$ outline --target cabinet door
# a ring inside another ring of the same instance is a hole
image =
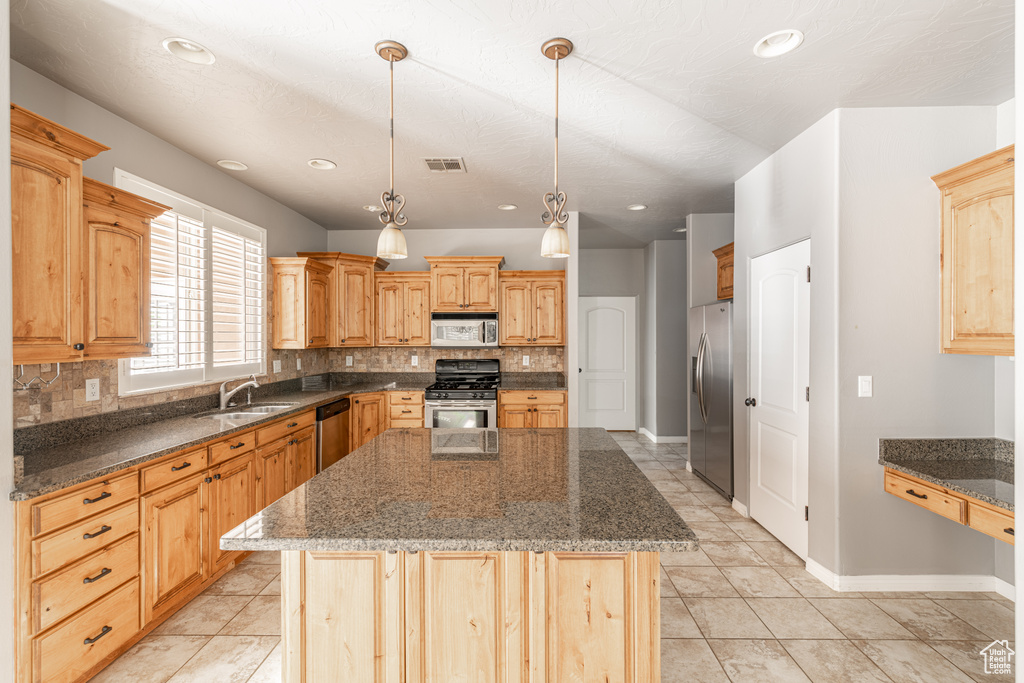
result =
[[[273,313],[271,329],[272,339],[272,348],[278,349],[287,348],[305,348],[306,336],[304,311],[300,310],[305,285],[302,272],[294,268],[273,267]]]
[[[533,422],[532,407],[524,405],[508,405],[499,407],[499,427],[504,428],[529,428],[534,426]]]
[[[533,320],[533,343],[540,345],[564,345],[565,341],[564,322],[564,281],[548,281],[538,280],[533,283],[532,288]]]
[[[377,304],[376,327],[376,345],[399,345],[404,337],[404,309],[405,287],[403,283],[395,282],[378,282],[377,287],[376,298]]]
[[[430,346],[430,284],[425,280],[406,283],[404,332],[407,346]]]
[[[150,228],[147,222],[87,207],[85,211],[86,269],[85,303],[86,337],[85,357],[90,358],[122,358],[149,355],[147,345],[150,327]]]
[[[290,492],[314,476],[316,467],[315,427],[311,427],[295,433],[288,440],[286,475],[286,490]]]
[[[350,420],[350,427],[351,451],[367,443],[381,433],[386,420],[385,409],[385,395],[382,393],[359,394],[352,397],[352,410]]]
[[[214,574],[230,561],[237,553],[233,551],[222,550],[219,544],[222,536],[256,513],[256,486],[255,461],[252,453],[226,462],[207,473],[212,480],[209,486],[208,522],[209,536],[208,548],[209,552],[208,563],[210,575]]]
[[[145,590],[144,609],[147,623],[178,603],[178,596],[198,586],[207,576],[205,556],[206,537],[204,507],[206,491],[204,472],[183,482],[141,498],[143,514]]]
[[[541,405],[533,407],[533,426],[537,428],[566,428],[566,413],[565,406],[558,405],[554,406],[548,405]]]
[[[343,296],[338,305],[342,306],[340,318],[342,320],[340,346],[373,346],[374,341],[373,270],[371,266],[361,266],[347,265],[342,267],[342,280]]]
[[[432,297],[429,304],[429,310],[441,312],[446,311],[461,311],[465,309],[464,274],[465,269],[461,267],[443,266],[434,266],[431,270]]]
[[[81,165],[77,161],[15,137],[11,141],[12,241],[12,288],[13,360],[16,365],[80,360],[83,354],[73,346],[85,343],[82,319],[82,192]]]
[[[328,332],[328,325],[329,279],[328,274],[306,271],[306,329],[307,335],[306,348],[324,348],[329,345]]]
[[[499,342],[502,346],[509,345],[526,345],[532,336],[531,286],[529,281],[523,280],[510,280],[502,282],[500,286],[502,305],[499,325],[500,329]]]
[[[262,509],[284,496],[287,491],[286,483],[287,479],[287,441],[281,440],[257,451],[257,470],[259,481],[257,488],[257,508]]]
[[[465,310],[480,311],[498,311],[498,269],[494,267],[470,267],[465,269]]]

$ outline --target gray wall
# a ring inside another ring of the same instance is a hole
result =
[[[1008,357],[995,357],[994,362],[995,402],[995,417],[994,436],[1013,441],[1015,437],[1014,420],[1014,362]],[[1015,143],[1015,100],[1012,99],[996,107],[996,149],[1001,148]],[[997,550],[1008,550],[997,545]]]
[[[110,150],[84,162],[84,175],[112,185],[114,168],[121,169],[264,228],[268,231],[268,256],[291,256],[297,251],[326,249],[328,233],[322,227],[215,167],[200,160],[18,63],[11,60],[11,101],[108,146]]]
[[[717,258],[713,255],[714,250],[734,241],[734,214],[728,213],[718,214],[691,214],[686,217],[688,250],[687,255],[688,281],[688,307],[692,307],[717,302]]]
[[[518,229],[482,229],[478,230],[444,229],[405,229],[409,258],[392,261],[388,271],[422,271],[429,267],[423,256],[470,255],[503,255],[506,260],[505,269],[516,270],[561,270],[567,267],[566,259],[552,259],[539,256],[544,228],[522,228]],[[362,254],[375,254],[379,230],[353,230],[329,231],[327,240],[328,250]]]
[[[643,415],[639,425],[657,437],[685,437],[687,433],[687,358],[685,353],[687,316],[686,240],[659,240],[651,243],[644,249],[644,285],[645,309],[642,353],[644,382]]]

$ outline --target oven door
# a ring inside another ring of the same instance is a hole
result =
[[[496,401],[426,401],[425,406],[425,428],[497,428],[496,409]]]

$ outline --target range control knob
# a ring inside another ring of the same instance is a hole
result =
[[[441,398],[443,399],[447,399],[449,396],[450,395],[446,392],[441,394]]]

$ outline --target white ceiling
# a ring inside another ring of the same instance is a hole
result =
[[[237,158],[251,167],[236,177],[330,229],[380,229],[378,221],[361,206],[376,203],[387,184],[387,66],[372,49],[381,38],[400,40],[411,56],[395,66],[397,188],[407,199],[408,228],[539,227],[540,195],[552,187],[553,63],[540,54],[541,43],[554,36],[568,36],[577,50],[562,63],[561,184],[573,209],[587,216],[580,242],[587,247],[635,246],[672,237],[689,212],[730,212],[735,179],[836,106],[995,105],[1013,97],[1013,0],[362,0],[12,0],[12,58],[210,163]],[[780,59],[764,60],[752,55],[752,45],[763,35],[787,27],[805,32],[804,46]],[[172,35],[193,39],[218,56],[213,66],[187,64],[166,53],[159,43]],[[419,159],[429,156],[464,156],[467,175],[430,174]],[[336,172],[315,171],[305,164],[313,156],[338,161]],[[623,207],[636,201],[651,206],[647,212],[629,212]],[[518,212],[497,211],[498,203],[519,204]]]

